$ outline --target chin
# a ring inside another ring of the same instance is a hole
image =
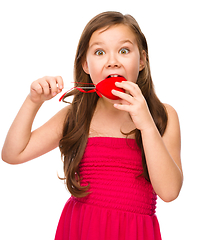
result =
[[[125,100],[119,99],[113,100],[108,98],[104,96],[102,98],[103,100],[112,104],[125,104]]]

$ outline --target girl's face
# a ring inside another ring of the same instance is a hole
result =
[[[140,56],[139,50],[137,44],[136,38],[129,26],[121,24],[119,25],[115,25],[111,27],[106,30],[106,28],[95,31],[92,35],[89,43],[89,47],[87,51],[86,58],[83,64],[83,70],[88,74],[89,74],[94,84],[98,83],[104,79],[110,76],[114,77],[119,75],[124,77],[127,80],[136,83],[138,77],[139,71],[144,68],[144,61]],[[145,59],[145,53],[144,56]]]

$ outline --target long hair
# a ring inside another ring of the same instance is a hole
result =
[[[118,24],[123,24],[130,27],[136,37],[137,43],[141,57],[143,57],[142,51],[144,50],[146,54],[146,61],[144,69],[139,72],[137,83],[141,90],[143,95],[145,98],[152,116],[161,136],[164,134],[167,124],[167,113],[165,108],[156,95],[151,77],[149,61],[147,41],[138,24],[134,18],[130,15],[124,15],[118,12],[104,12],[93,18],[86,26],[80,38],[75,58],[74,67],[74,78],[75,82],[84,83],[92,83],[90,76],[83,71],[82,64],[86,58],[86,54],[89,46],[89,42],[92,35],[95,31],[104,28],[108,28]],[[85,94],[76,89],[65,95],[63,101],[66,102],[65,97],[74,96],[68,112],[66,118],[63,131],[63,137],[60,141],[59,148],[60,146],[61,153],[64,159],[64,171],[65,177],[64,179],[68,189],[73,196],[78,197],[83,197],[89,194],[88,190],[90,186],[81,186],[80,183],[79,165],[85,150],[88,138],[91,121],[99,98],[96,93]],[[134,132],[136,141],[141,150],[142,155],[143,175],[148,181],[150,181],[144,152],[140,130],[136,129],[124,135],[128,135]]]

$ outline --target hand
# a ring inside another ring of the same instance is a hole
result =
[[[130,115],[137,129],[142,130],[140,131],[144,130],[153,126],[155,127],[155,124],[152,117],[145,99],[140,89],[137,84],[134,83],[129,81],[124,81],[120,83],[116,81],[116,86],[125,89],[126,93],[123,93],[112,89],[112,93],[122,99],[120,104],[114,104],[114,107],[120,110],[129,112]]]
[[[49,100],[56,96],[56,95],[62,91],[64,85],[62,77],[59,76],[55,77],[50,77],[46,76],[35,81],[31,84],[30,94],[29,95],[31,99],[34,103],[42,103],[47,100]]]

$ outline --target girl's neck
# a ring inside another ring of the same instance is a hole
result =
[[[115,115],[114,116],[118,115],[118,117],[122,116],[127,115],[126,113],[121,111],[117,109],[113,106],[114,104],[115,103],[111,100],[106,99],[106,98],[103,97],[99,99],[97,104],[97,108],[102,110],[106,113],[107,113],[111,116]]]
[[[113,102],[107,101],[107,99],[104,99],[100,98],[97,103],[97,106],[91,122],[90,129],[90,133],[89,135],[93,137],[96,136],[102,136],[123,137],[127,137],[121,132],[127,133],[135,129],[134,123],[133,123],[129,114],[129,113],[122,111],[119,110],[115,108],[114,109]],[[134,138],[133,134],[132,136],[131,134],[130,138]]]
[[[131,118],[128,112],[122,111],[117,109],[113,106],[114,104],[114,102],[103,98],[100,98],[97,103],[96,111],[94,112],[98,112],[98,115],[109,121],[107,122],[114,121],[115,123],[122,124],[125,122],[132,122]]]

